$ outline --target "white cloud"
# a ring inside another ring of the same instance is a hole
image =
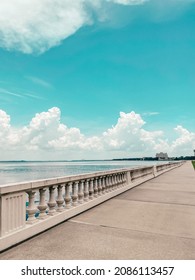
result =
[[[181,126],[177,126],[175,130],[178,134],[177,138],[171,142],[164,138],[165,137],[163,131],[147,131],[144,127],[145,122],[140,115],[134,112],[127,113],[121,112],[119,117],[117,123],[99,136],[88,137],[81,133],[80,129],[75,127],[69,127],[61,122],[61,113],[59,108],[53,107],[46,112],[42,112],[35,115],[28,125],[21,128],[16,128],[10,125],[10,116],[5,112],[0,109],[0,132],[1,160],[10,160],[10,151],[13,159],[19,159],[23,158],[30,159],[73,159],[83,158],[87,159],[104,158],[127,157],[155,156],[156,152],[162,151],[167,152],[170,156],[191,155],[195,145],[195,133],[189,131]]]
[[[8,0],[0,2],[0,46],[9,50],[15,49],[27,53],[37,52],[40,53],[45,51],[53,46],[57,45],[64,39],[73,34],[82,26],[86,24],[90,24],[90,16],[84,7],[85,0],[70,1],[68,0],[24,0]]]
[[[10,127],[10,117],[7,113],[2,110],[0,110],[0,133],[3,133],[4,131],[9,129]]]
[[[0,141],[1,151],[9,149],[13,149],[14,146],[12,146],[20,140],[18,140],[19,134],[15,132],[15,130],[11,128],[10,120],[10,116],[5,112],[2,110],[0,110]]]
[[[179,152],[183,154],[185,154],[195,149],[195,133],[193,132],[191,132],[184,128],[180,125],[178,125],[175,129],[175,130],[179,135],[179,137],[174,141],[173,142],[171,148],[173,153],[175,154]]]
[[[105,14],[109,14],[110,9],[105,8],[106,4],[116,4],[125,6],[142,5],[146,2],[151,2],[151,10],[155,9],[155,11],[151,11],[151,15],[158,15],[158,17],[168,13],[173,14],[172,11],[182,10],[184,6],[185,6],[195,1],[193,0],[169,0],[162,1],[158,0],[77,0],[73,1],[67,0],[5,0],[0,0],[0,47],[10,50],[17,50],[27,54],[34,53],[43,53],[52,47],[60,44],[65,39],[73,34],[83,26],[93,24],[94,20],[94,14],[96,14],[95,20],[104,21],[110,17]]]
[[[43,53],[52,47],[60,44],[65,39],[73,34],[79,29],[84,26],[93,24],[94,20],[104,21],[108,18],[105,14],[109,14],[110,9],[105,7],[109,4],[115,4],[126,6],[137,5],[141,5],[147,2],[154,2],[151,0],[76,0],[74,1],[66,0],[7,0],[0,0],[0,47],[10,50],[17,50],[27,54],[34,53]]]
[[[103,141],[104,141],[107,148],[114,149],[126,149],[124,148],[130,149],[131,145],[134,145],[134,141],[137,140],[138,133],[145,122],[143,120],[140,115],[133,112],[126,114],[122,112],[121,111],[117,124],[103,133]]]

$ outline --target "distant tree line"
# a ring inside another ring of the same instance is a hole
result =
[[[175,157],[174,160],[195,160],[195,156],[181,156],[179,157]]]
[[[141,157],[138,157],[134,158],[126,158],[112,159],[115,161],[156,161],[159,159],[156,157],[147,157],[139,158]],[[195,156],[181,156],[177,157],[171,157],[167,159],[169,160],[177,161],[180,160],[195,160]]]

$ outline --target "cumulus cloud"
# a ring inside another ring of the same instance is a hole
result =
[[[182,154],[184,154],[188,153],[189,149],[191,151],[194,149],[195,145],[195,133],[193,132],[191,132],[179,125],[175,128],[175,130],[179,136],[176,140],[173,141],[171,148],[174,153],[177,153],[182,151]]]
[[[134,146],[134,141],[139,137],[138,132],[144,124],[145,123],[139,114],[137,114],[134,112],[129,113],[125,114],[124,112],[121,112],[117,124],[103,133],[103,139],[107,147],[107,148],[116,149],[122,149],[126,148],[130,149],[130,148],[133,143]]]
[[[118,157],[139,156],[154,156],[156,152],[165,151],[171,156],[191,154],[195,144],[195,133],[189,131],[181,126],[177,126],[175,130],[178,136],[174,141],[170,142],[164,138],[164,134],[162,130],[152,131],[144,129],[145,122],[140,115],[134,112],[127,113],[121,112],[116,124],[104,132],[99,136],[88,137],[81,133],[80,129],[75,127],[69,127],[61,122],[61,113],[59,108],[53,107],[46,112],[42,112],[35,115],[32,119],[29,124],[21,128],[16,128],[11,125],[10,120],[10,116],[4,111],[0,109],[0,137],[1,153],[5,155],[3,159],[8,159],[5,154],[12,150],[12,158],[23,151],[23,155],[28,155],[28,159],[33,159],[36,152],[39,158],[44,159],[40,156],[44,154],[49,160],[52,153],[52,160],[57,154],[56,159],[68,159],[84,157],[89,158],[109,157],[113,158],[117,155]]]
[[[0,126],[1,130],[0,128],[0,133],[3,133],[4,131],[9,129],[10,125],[10,117],[7,113],[2,110],[0,110]]]
[[[2,110],[0,110],[0,142],[1,150],[6,150],[7,148],[12,149],[15,147],[13,146],[19,142],[20,133],[13,128],[11,126],[10,121],[10,117],[7,113]]]
[[[64,39],[73,34],[82,26],[86,24],[90,24],[90,16],[84,7],[84,0],[71,1],[67,0],[33,0],[35,1],[27,0],[8,0],[6,1],[1,1],[0,6],[0,46],[9,50],[16,49],[25,53],[29,53],[36,52],[41,53],[53,46],[57,45]]]
[[[72,35],[83,26],[88,25],[92,25],[96,20],[105,21],[109,16],[111,9],[106,5],[117,5],[126,6],[143,5],[148,2],[154,4],[155,9],[163,11],[173,7],[177,6],[177,10],[184,5],[189,4],[195,0],[171,0],[167,1],[153,0],[77,0],[73,1],[67,0],[9,0],[4,1],[0,0],[0,47],[10,50],[16,50],[27,54],[34,53],[43,53],[52,47],[60,44],[63,40]],[[153,12],[150,14],[159,14],[154,12]]]

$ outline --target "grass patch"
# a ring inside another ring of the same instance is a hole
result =
[[[195,161],[192,161],[192,164],[195,170]]]

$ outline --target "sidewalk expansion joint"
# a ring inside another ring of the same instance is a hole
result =
[[[111,226],[100,224],[95,224],[86,222],[69,220],[69,221],[66,222],[70,222],[80,224],[87,225],[95,227],[99,227],[111,229],[116,229],[120,230],[136,232],[149,234],[151,235],[155,235],[163,237],[176,238],[192,240],[195,240],[195,238],[191,237],[184,236],[174,235],[163,233],[153,232],[151,231],[139,230],[127,228],[123,228],[119,227]]]
[[[188,204],[182,203],[168,202],[152,201],[133,199],[128,199],[122,198],[124,199],[114,198],[117,200],[121,200],[132,201],[144,203],[148,203],[159,204],[174,205],[179,205],[184,206],[195,207],[195,204]]]

